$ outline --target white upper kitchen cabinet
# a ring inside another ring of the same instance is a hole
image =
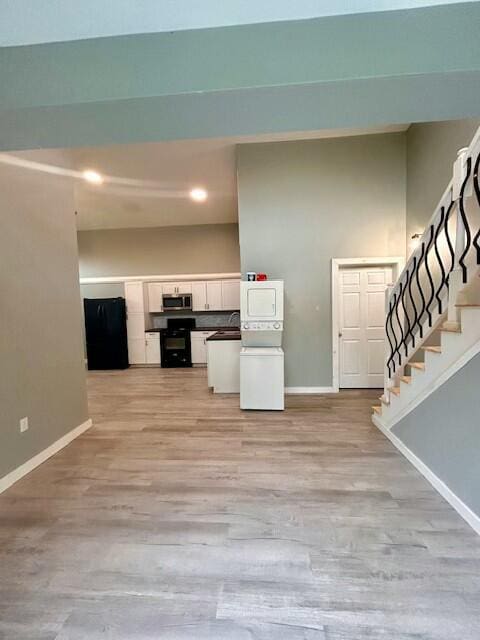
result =
[[[163,284],[163,294],[170,295],[192,294],[192,282],[167,282]]]
[[[179,283],[163,283],[163,292],[167,295],[173,295],[177,293],[177,284]]]
[[[181,283],[177,283],[177,293],[182,294],[192,294],[192,282],[179,282]]]
[[[192,282],[192,300],[192,311],[217,311],[222,310],[222,281],[207,281],[205,282]]]
[[[206,281],[206,287],[207,309],[209,311],[217,311],[222,310],[222,281]]]
[[[144,291],[143,282],[125,282],[125,294],[127,313],[144,313]]]
[[[222,306],[223,310],[228,310],[232,311],[240,309],[240,280],[226,280],[222,282]]]
[[[192,311],[217,311],[222,310],[222,281],[207,281],[205,282],[192,282]]]
[[[148,296],[148,311],[151,313],[162,312],[163,310],[162,300],[163,290],[163,283],[155,282],[151,282],[147,284]]]
[[[207,310],[207,297],[206,282],[202,281],[192,282],[192,311],[203,311]]]

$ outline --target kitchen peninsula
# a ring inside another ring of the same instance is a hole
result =
[[[240,389],[240,363],[241,335],[240,330],[221,330],[206,338],[207,350],[208,386],[213,389],[213,393],[239,393]]]

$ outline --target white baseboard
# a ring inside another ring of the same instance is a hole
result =
[[[48,459],[62,449],[92,426],[92,419],[88,420],[76,427],[44,450],[39,453],[16,469],[1,478],[0,479],[0,494]]]
[[[285,393],[290,395],[297,394],[320,394],[335,393],[336,391],[333,386],[323,387],[319,387],[307,386],[303,387],[299,386],[300,387],[285,387]]]
[[[397,436],[384,426],[378,416],[373,415],[372,420],[377,427],[392,443],[444,498],[475,531],[480,536],[480,517],[471,510],[431,469],[406,446]]]

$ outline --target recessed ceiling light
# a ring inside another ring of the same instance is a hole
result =
[[[82,174],[84,179],[89,182],[98,185],[103,183],[104,179],[102,175],[97,172],[93,170],[85,170]]]
[[[207,192],[205,189],[201,188],[194,188],[190,191],[190,195],[191,199],[197,202],[204,202],[207,198]]]

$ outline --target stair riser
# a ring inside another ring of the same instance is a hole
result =
[[[396,415],[402,413],[408,405],[414,403],[416,399],[425,394],[445,372],[461,359],[464,354],[480,342],[480,309],[465,308],[461,310],[462,324],[462,333],[456,333],[442,332],[441,337],[442,353],[424,352],[425,372],[411,367],[411,374],[412,380],[410,384],[400,383],[401,395],[397,396],[390,394],[390,405],[383,407],[382,421],[386,424],[391,424],[395,422]]]
[[[422,378],[425,374],[426,373],[422,370],[412,367],[410,369],[410,374],[412,378],[412,385],[415,385],[418,378]]]
[[[410,385],[402,385],[400,397],[396,398],[397,402],[393,402],[388,413],[388,419],[392,418],[417,397],[444,371],[445,367],[442,361],[442,356],[437,354],[425,353],[425,372],[414,368],[411,369],[412,381]]]
[[[463,328],[462,333],[444,333],[442,337],[442,352],[440,360],[443,364],[442,370],[446,368],[455,362],[461,355],[475,344],[480,338],[480,315],[475,323],[472,319],[464,317]],[[470,315],[463,310],[462,315]]]
[[[461,311],[462,333],[474,333],[479,336],[480,332],[480,309],[476,308],[462,308]]]

